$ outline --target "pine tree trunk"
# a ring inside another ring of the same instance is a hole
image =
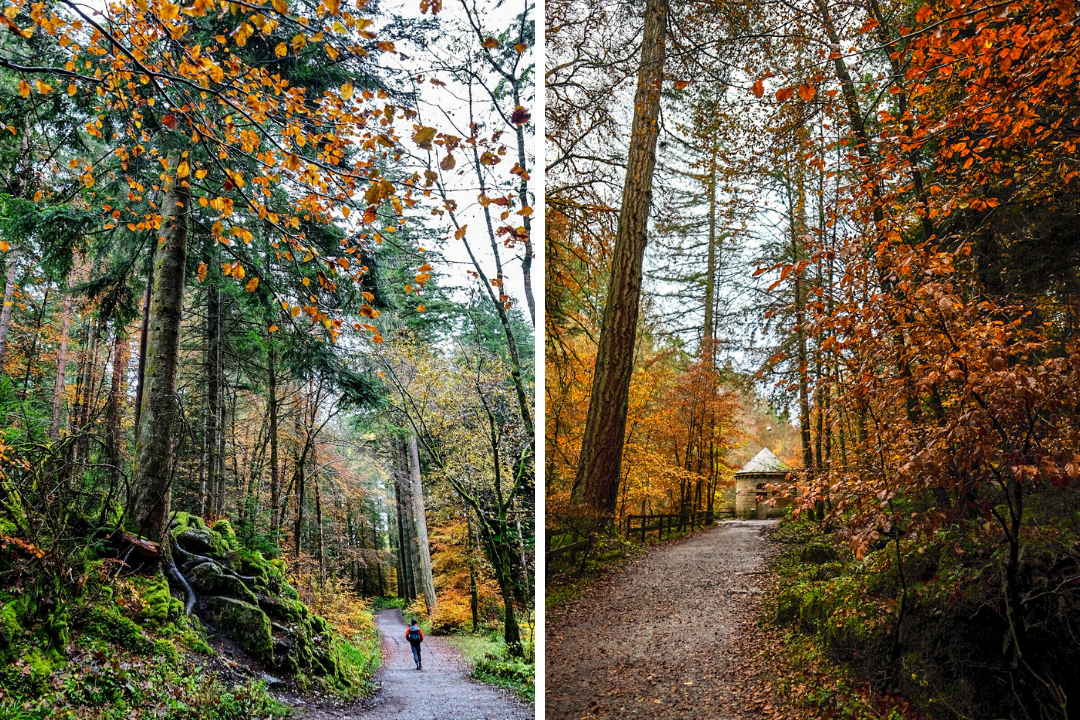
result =
[[[426,520],[426,513],[416,436],[409,435],[408,448],[410,467],[410,478],[412,490],[417,537],[417,547],[420,561],[421,581],[421,586],[428,612],[433,612],[438,604],[434,586]]]
[[[124,328],[118,326],[115,332],[113,354],[113,362],[107,418],[107,445],[110,462],[113,467],[114,478],[118,480],[121,476],[122,454],[122,433],[121,426],[123,395],[123,380],[127,366],[127,340]]]
[[[469,571],[470,605],[472,617],[472,632],[477,632],[479,624],[479,603],[473,543],[473,527],[471,521],[471,510],[466,506],[467,530],[467,539],[466,543],[467,563]]]
[[[641,58],[635,101],[635,108],[621,208],[614,246],[609,287],[604,310],[590,401],[577,472],[572,493],[574,502],[585,503],[605,512],[614,512],[617,501],[639,308],[643,257],[647,241],[648,218],[651,202],[665,48],[668,0],[647,0]]]
[[[268,363],[269,413],[269,426],[271,478],[271,536],[275,544],[279,547],[281,491],[281,480],[279,464],[278,415],[275,354],[274,342],[271,335],[269,342]]]
[[[223,494],[220,487],[223,464],[221,441],[223,432],[222,403],[222,377],[220,291],[216,286],[211,285],[207,290],[206,361],[207,383],[207,406],[205,436],[205,448],[207,463],[207,486],[210,498],[209,508],[211,515],[224,515]]]
[[[8,264],[2,309],[0,309],[0,374],[4,374],[4,366],[12,311],[17,272],[18,250],[12,250],[8,256]]]
[[[58,354],[56,379],[54,389],[52,416],[50,427],[50,438],[54,441],[58,440],[64,400],[66,395],[66,376],[68,345],[73,301],[69,293],[65,298],[62,308],[60,343]]]
[[[140,419],[139,439],[135,451],[133,493],[131,511],[140,534],[156,542],[164,537],[169,520],[171,486],[176,448],[176,430],[180,409],[176,398],[183,296],[187,255],[188,214],[191,194],[184,184],[175,184],[168,190],[162,211],[165,226],[162,230],[163,241],[156,243],[151,302],[149,311],[143,398]],[[177,159],[173,156],[169,165],[175,167]]]
[[[150,307],[153,282],[152,278],[148,280],[143,305],[143,315],[140,330],[139,358],[137,372],[137,383],[135,405],[134,439],[137,446],[139,438],[141,423],[141,414],[143,402],[146,357],[149,328]]]

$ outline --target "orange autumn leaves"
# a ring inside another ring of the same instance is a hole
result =
[[[364,6],[326,0],[307,10],[315,16],[302,18],[286,0],[240,4],[219,0],[196,0],[187,4],[156,0],[131,0],[107,5],[104,21],[72,5],[51,14],[27,0],[5,0],[2,18],[23,39],[37,34],[61,57],[55,69],[41,68],[18,83],[21,97],[50,94],[60,78],[69,96],[85,92],[95,103],[85,131],[109,144],[115,162],[94,163],[81,180],[94,198],[113,182],[145,183],[143,159],[160,160],[162,184],[171,175],[189,187],[201,207],[217,212],[212,222],[213,235],[226,245],[236,239],[251,243],[253,225],[268,226],[277,236],[269,239],[280,261],[321,264],[322,289],[331,290],[343,279],[360,282],[367,265],[353,261],[397,227],[407,207],[412,207],[416,173],[391,181],[382,175],[386,160],[400,158],[405,142],[394,124],[414,119],[415,111],[389,103],[389,92],[379,89],[356,90],[351,83],[317,93],[284,80],[275,62],[247,62],[239,48],[250,48],[250,41],[291,33],[291,39],[275,47],[275,57],[290,55],[314,62],[319,55],[339,64],[356,62],[376,51],[394,52],[394,44],[379,39],[373,20],[362,16]],[[160,229],[162,220],[141,206],[146,196],[142,192],[129,194],[126,206],[110,195],[106,209],[117,221],[136,231]],[[337,255],[325,255],[308,241],[303,225],[351,218],[348,240]],[[339,324],[315,302],[301,308],[336,336]],[[179,166],[170,167],[161,148],[166,137],[170,147],[187,147]],[[228,272],[252,292],[259,286],[258,278],[243,279],[243,265]],[[208,23],[217,31],[210,42],[193,40],[195,22],[204,32]],[[376,212],[383,202],[396,219],[390,224]],[[292,197],[287,205],[273,199],[282,189]]]

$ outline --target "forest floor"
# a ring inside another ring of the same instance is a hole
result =
[[[297,706],[297,720],[508,720],[532,720],[535,710],[508,691],[483,684],[469,677],[468,668],[459,651],[441,638],[427,635],[422,645],[423,670],[416,671],[409,644],[405,639],[406,625],[399,609],[388,609],[376,613],[375,622],[382,639],[383,658],[381,667],[375,679],[380,687],[376,695],[369,699],[352,704],[331,700],[302,703],[296,698],[283,699],[286,703]]]
[[[767,581],[767,560],[777,551],[767,535],[777,521],[726,521],[715,527],[654,548],[622,570],[595,583],[580,601],[548,615],[546,638],[546,717],[550,720],[638,717],[685,719],[761,717],[755,709],[772,709],[760,692],[756,620]]]

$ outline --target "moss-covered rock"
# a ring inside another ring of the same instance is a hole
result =
[[[225,597],[211,597],[208,602],[208,609],[221,631],[238,642],[248,654],[265,665],[272,665],[274,657],[274,640],[271,630],[271,623],[266,614],[255,605],[243,601]]]
[[[230,551],[228,544],[221,535],[208,528],[196,528],[192,527],[184,530],[174,535],[175,542],[185,551],[189,553],[219,558],[225,557]]]
[[[308,608],[297,600],[266,595],[258,595],[258,605],[271,617],[287,623],[293,624],[305,621],[309,615]]]
[[[235,532],[229,520],[225,519],[219,519],[213,524],[212,528],[215,533],[219,534],[227,546],[229,550],[234,552],[238,550],[240,546]]]
[[[259,605],[258,599],[242,580],[232,575],[225,573],[217,563],[207,562],[194,567],[190,574],[195,590],[200,593],[206,595],[224,596],[241,600],[252,605]]]

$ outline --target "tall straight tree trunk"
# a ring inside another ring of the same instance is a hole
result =
[[[128,361],[127,352],[127,338],[125,329],[118,325],[115,331],[113,354],[113,362],[107,417],[107,445],[110,462],[113,467],[113,477],[118,480],[121,476],[122,438],[121,422],[123,397],[123,380]]]
[[[271,498],[271,536],[274,540],[275,544],[279,544],[280,522],[279,516],[281,501],[281,480],[279,462],[278,424],[278,404],[277,396],[275,344],[271,335],[269,341],[268,364],[268,382],[269,398],[268,402],[271,478],[270,494]]]
[[[323,533],[320,485],[317,470],[315,470],[312,476],[312,480],[315,504],[316,518],[316,534],[319,569],[320,587],[325,587],[326,581],[326,570],[324,537]],[[315,449],[313,447],[312,456],[312,465],[317,468],[317,457]]]
[[[162,212],[166,225],[163,229],[163,241],[158,241],[154,260],[153,287],[148,325],[144,387],[139,436],[135,451],[132,512],[138,529],[143,536],[155,541],[163,538],[168,527],[173,466],[176,452],[176,430],[180,409],[176,398],[183,296],[187,255],[188,213],[190,209],[190,193],[185,184],[174,180],[168,190]],[[169,163],[172,168],[177,164],[174,155]]]
[[[472,632],[477,632],[479,624],[479,602],[474,553],[473,530],[473,526],[471,520],[471,510],[466,506],[467,530],[466,550],[467,556],[467,563],[469,571],[470,604],[472,619]]]
[[[412,495],[412,484],[410,478],[409,460],[407,444],[400,438],[395,438],[393,444],[395,456],[395,480],[400,488],[401,502],[399,513],[403,510],[405,551],[408,556],[408,568],[410,584],[409,589],[410,600],[423,595],[420,563],[415,531],[415,506]]]
[[[714,139],[710,167],[710,173],[708,183],[709,201],[709,234],[707,258],[702,357],[707,356],[710,363],[715,363],[715,325],[714,310],[716,302],[715,295],[718,258],[716,223],[716,163],[719,147],[719,141],[718,137]]]
[[[135,414],[134,437],[136,444],[138,443],[141,425],[141,414],[143,402],[146,358],[149,329],[150,308],[153,283],[152,279],[147,282],[143,305],[143,315],[140,330],[139,358],[137,370],[137,383],[135,405]]]
[[[8,256],[8,263],[3,300],[3,306],[0,310],[0,375],[4,374],[4,365],[12,311],[17,272],[18,250],[12,250]]]
[[[647,226],[651,203],[665,48],[668,0],[647,0],[639,75],[634,104],[634,115],[621,208],[614,246],[609,287],[604,310],[589,407],[572,495],[573,502],[585,503],[605,512],[614,512],[617,501],[639,307],[643,257],[647,241]]]
[[[59,437],[59,433],[62,416],[63,402],[66,395],[66,376],[68,345],[73,301],[69,293],[65,298],[62,308],[60,343],[58,354],[56,379],[54,389],[52,416],[50,427],[50,438],[55,442]]]
[[[410,435],[408,442],[408,448],[410,467],[410,479],[412,490],[420,565],[422,590],[429,614],[436,609],[437,604],[432,571],[426,519],[426,513],[416,436]]]
[[[396,513],[398,524],[398,554],[399,596],[410,602],[413,598],[409,546],[406,533],[407,514],[404,501],[399,474],[397,467],[398,463],[395,457],[395,467],[393,472],[396,506]]]
[[[207,290],[206,361],[207,383],[207,406],[205,436],[205,445],[207,464],[207,486],[210,497],[210,512],[215,515],[224,515],[223,494],[220,490],[223,462],[221,443],[223,431],[223,381],[221,343],[221,313],[220,290],[212,284]]]

